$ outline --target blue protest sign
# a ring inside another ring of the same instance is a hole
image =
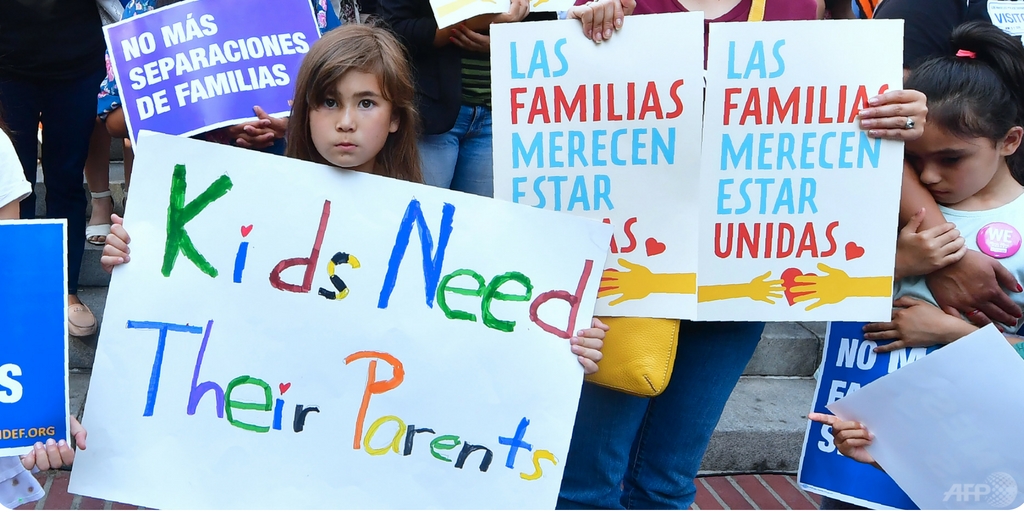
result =
[[[132,141],[142,129],[187,136],[254,119],[253,107],[258,105],[273,116],[288,116],[290,109],[288,103],[293,97],[295,79],[302,59],[320,35],[310,0],[247,0],[243,3],[221,0],[190,0],[153,11],[104,27],[111,64],[118,84]]]
[[[67,331],[66,317],[67,303],[65,221],[0,221],[0,238],[6,242],[0,245],[0,456],[22,455],[35,443],[68,438]]]
[[[798,475],[798,480],[803,489],[828,497],[870,508],[918,509],[914,503],[887,474],[871,466],[848,459],[838,452],[832,438],[831,427],[810,421],[805,437]],[[848,394],[924,356],[934,348],[918,348],[897,350],[887,353],[875,353],[873,349],[880,344],[863,338],[863,323],[847,322],[830,322],[826,333],[821,374],[818,380],[813,403],[813,412],[832,414],[826,406]]]

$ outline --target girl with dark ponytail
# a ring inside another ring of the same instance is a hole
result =
[[[957,261],[969,249],[996,259],[1020,282],[1024,282],[1024,254],[1021,234],[1024,229],[1024,150],[1020,149],[1024,132],[1024,47],[1021,42],[988,22],[969,22],[953,30],[949,55],[927,61],[912,71],[905,87],[920,91],[928,97],[927,123],[922,138],[905,143],[906,161],[913,167],[921,183],[929,190],[947,221],[955,224],[955,229],[916,231],[922,215],[918,215],[901,231],[897,245],[895,307],[907,308],[894,312],[893,321],[866,325],[866,340],[898,340],[879,347],[879,351],[952,342],[975,329],[971,312],[966,319],[948,315],[939,308],[924,279],[938,260]],[[1024,320],[1017,319],[1015,323],[999,325],[1013,342],[1023,341],[1017,333],[1024,334]],[[1019,284],[1008,295],[1019,306],[1024,306],[1024,293]]]
[[[1020,150],[1024,127],[1024,48],[1020,41],[988,22],[969,22],[953,30],[949,55],[929,60],[913,70],[904,87],[926,93],[928,100],[927,124],[921,138],[906,143],[906,159],[954,227],[916,231],[925,215],[923,210],[901,231],[897,245],[896,276],[904,276],[894,286],[895,308],[891,322],[867,324],[864,328],[866,340],[893,340],[874,349],[878,352],[950,343],[978,329],[967,320],[975,318],[976,311],[964,317],[949,315],[939,308],[924,279],[929,260],[958,260],[968,247],[998,260],[1020,282],[1024,282],[1024,253],[1021,234],[1024,229],[1024,150]],[[862,424],[814,412],[809,419],[830,425],[839,452],[862,463],[877,464],[866,448],[874,438]],[[1024,356],[1024,320],[1018,319],[1014,325],[997,324],[1019,355]],[[1024,292],[1019,284],[1008,296],[1019,306],[1024,307]]]
[[[985,138],[998,146],[1014,127],[1024,126],[1024,47],[1018,39],[1010,36],[994,25],[982,22],[969,22],[955,29],[951,36],[950,55],[925,62],[912,72],[906,87],[916,88],[928,96],[928,125],[937,124],[945,131],[962,139]],[[1006,158],[1008,169],[1018,182],[1024,181],[1024,152],[1010,151]],[[937,202],[948,205],[936,197]]]

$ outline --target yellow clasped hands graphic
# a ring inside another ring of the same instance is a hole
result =
[[[774,305],[774,300],[783,298],[784,289],[782,280],[769,280],[771,270],[753,279],[747,283],[702,286],[698,288],[697,297],[698,302],[706,302],[737,298],[748,298]]]
[[[698,303],[740,298],[747,298],[773,305],[784,296],[785,286],[781,279],[770,279],[772,272],[767,272],[746,283],[696,286],[696,273],[653,273],[646,267],[620,258],[617,262],[625,271],[609,269],[604,272],[598,294],[598,298],[615,297],[608,304],[613,307],[626,301],[642,299],[653,293],[680,294],[697,294]],[[805,311],[809,311],[828,304],[836,304],[850,297],[888,297],[891,291],[892,278],[888,276],[870,277],[851,277],[845,271],[820,263],[816,267],[823,275],[802,275],[794,278],[794,285],[789,288],[794,304],[808,302]]]
[[[696,273],[662,274],[652,273],[647,267],[629,262],[620,258],[618,262],[626,271],[606,270],[602,276],[598,296],[600,298],[619,295],[608,304],[614,306],[626,301],[642,299],[653,293],[692,294],[696,292]]]
[[[892,278],[888,276],[872,277],[850,277],[845,271],[820,263],[816,267],[825,274],[819,276],[809,275],[802,275],[794,278],[795,286],[790,287],[790,292],[794,294],[803,294],[793,297],[793,303],[800,303],[815,300],[815,302],[808,304],[805,310],[810,311],[823,305],[836,304],[850,297],[888,297],[892,289]]]

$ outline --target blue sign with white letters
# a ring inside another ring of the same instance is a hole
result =
[[[35,443],[68,438],[67,335],[66,315],[67,303],[65,224],[63,220],[0,222],[0,269],[0,456],[22,455]]]
[[[914,503],[887,474],[869,465],[857,462],[842,456],[836,448],[829,426],[809,421],[798,474],[798,481],[803,489],[838,500],[870,508],[919,509]],[[822,367],[814,397],[813,412],[832,414],[826,406],[865,385],[926,355],[937,347],[904,349],[886,353],[873,352],[879,343],[863,339],[863,327],[867,324],[854,322],[830,322],[825,339]]]

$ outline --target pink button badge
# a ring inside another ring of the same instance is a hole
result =
[[[1017,253],[1022,245],[1022,237],[1018,230],[1008,224],[1000,222],[994,222],[986,225],[978,231],[977,238],[977,243],[981,251],[990,256],[998,259],[1007,258]]]

